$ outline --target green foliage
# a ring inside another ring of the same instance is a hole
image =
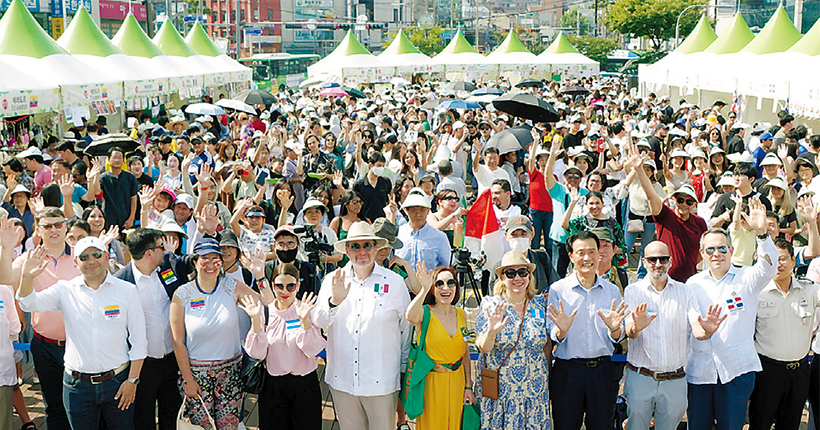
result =
[[[536,55],[544,51],[548,46],[540,41],[540,32],[536,30],[531,31],[524,27],[519,25],[516,25],[513,30],[524,46]],[[509,33],[509,29],[503,29],[493,28],[492,35],[495,41],[495,45],[492,47],[496,47],[504,41]]]
[[[567,38],[581,53],[590,58],[601,63],[605,62],[608,56],[614,51],[620,47],[620,45],[617,38],[589,36],[580,36],[568,35]]]
[[[444,30],[441,26],[427,27],[420,28],[415,26],[404,30],[409,40],[423,53],[431,57],[439,53],[445,46],[445,42],[442,36]],[[384,47],[388,47],[395,37],[397,33],[395,34],[389,34],[389,40],[382,43]]]
[[[580,26],[580,36],[588,34],[592,32],[592,25],[590,22],[589,18],[580,13],[577,8],[570,8],[561,17],[558,26],[563,29],[564,33],[575,32]]]
[[[655,49],[659,49],[664,41],[673,38],[675,34],[676,21],[679,15],[686,7],[697,4],[705,4],[705,0],[615,0],[607,9],[605,17],[605,23],[609,29],[622,34],[649,39]],[[695,26],[699,18],[698,7],[688,11],[681,17],[680,26],[680,34],[688,34]]]

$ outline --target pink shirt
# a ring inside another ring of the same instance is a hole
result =
[[[43,165],[34,175],[34,182],[35,186],[34,195],[38,195],[44,186],[52,182],[52,171],[47,165]]]
[[[269,312],[268,325],[258,333],[249,332],[246,338],[245,349],[252,358],[259,359],[266,358],[267,370],[272,376],[279,376],[290,374],[304,376],[317,369],[315,356],[325,348],[326,340],[322,337],[320,328],[314,323],[311,315],[311,327],[308,331],[303,330],[294,305],[283,311],[278,310],[273,304],[268,307]]]
[[[33,289],[38,292],[45,290],[60,280],[69,280],[82,275],[71,255],[71,249],[67,246],[65,253],[56,260],[49,256],[48,259],[48,264],[44,272],[33,280]],[[65,327],[61,311],[52,311],[48,312],[33,312],[31,318],[31,323],[34,331],[47,338],[55,340],[66,340]],[[20,257],[14,260],[14,265],[21,266],[24,258]]]

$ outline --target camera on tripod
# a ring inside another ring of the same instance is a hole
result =
[[[301,241],[308,258],[308,263],[317,264],[321,262],[320,254],[331,254],[335,251],[332,245],[320,242],[316,235],[315,226],[312,225],[296,226],[293,231],[297,234],[303,234]]]
[[[453,248],[452,251],[455,260],[456,266],[468,266],[471,264],[470,257],[471,259],[471,254],[469,250],[465,248]]]

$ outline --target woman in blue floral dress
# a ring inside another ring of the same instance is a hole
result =
[[[536,294],[533,272],[535,265],[529,262],[523,254],[517,251],[510,251],[504,255],[501,266],[496,271],[500,279],[494,286],[494,296],[484,298],[476,322],[476,344],[481,352],[477,374],[483,368],[499,370],[498,401],[481,395],[481,378],[477,378],[475,393],[479,400],[481,413],[481,428],[488,430],[549,430],[548,357],[551,347],[547,333],[546,297]],[[514,347],[523,320],[523,326],[518,344]],[[504,360],[511,351],[509,358]]]

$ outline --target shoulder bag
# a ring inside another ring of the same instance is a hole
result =
[[[497,370],[490,369],[485,367],[481,370],[481,378],[482,396],[496,400],[498,399],[499,387],[499,374],[500,370],[508,359],[517,346],[523,329],[524,320],[526,316],[526,311],[529,299],[526,299],[524,306],[524,310],[519,328],[518,335],[512,349],[508,353],[499,365]],[[484,362],[486,366],[487,360],[487,356],[486,353]]]
[[[406,413],[410,419],[414,419],[421,415],[423,411],[423,407],[425,384],[425,377],[434,368],[436,363],[429,356],[425,350],[425,343],[427,331],[430,319],[430,311],[428,306],[423,305],[423,317],[419,342],[416,341],[415,328],[411,336],[412,341],[408,355],[406,372],[403,375],[400,397]]]

